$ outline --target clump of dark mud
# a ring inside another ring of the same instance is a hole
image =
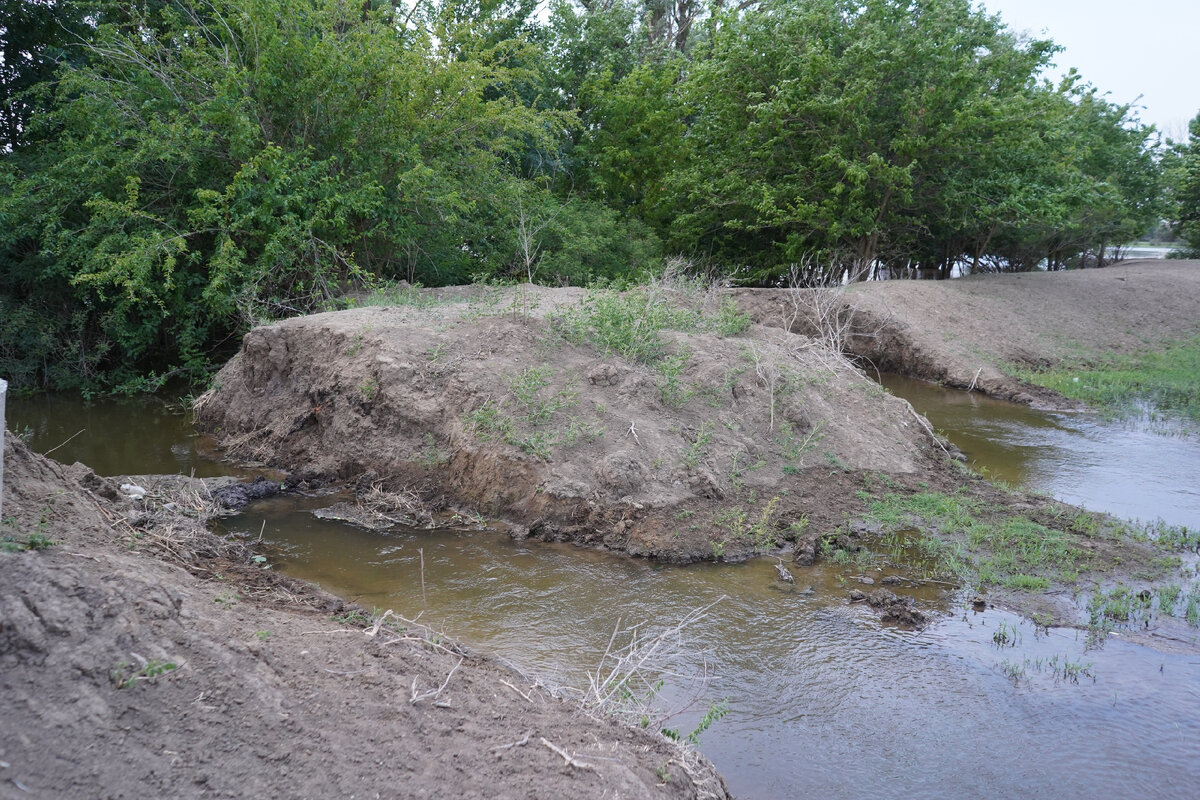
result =
[[[212,491],[212,497],[221,507],[231,510],[241,509],[252,501],[274,496],[280,493],[281,487],[279,482],[270,480],[262,476],[258,476],[253,481],[233,484]]]
[[[864,602],[879,613],[882,620],[908,629],[921,629],[930,622],[928,615],[918,608],[913,598],[898,595],[887,589],[880,588],[868,593],[856,589],[849,592],[851,602]]]

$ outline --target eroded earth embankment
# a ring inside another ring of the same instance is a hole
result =
[[[388,617],[376,620],[322,591],[259,567],[244,547],[216,538],[185,513],[203,513],[204,486],[178,477],[149,484],[145,499],[129,500],[118,491],[118,481],[99,478],[81,465],[66,467],[32,453],[10,434],[5,437],[3,548],[0,569],[0,796],[74,798],[161,797],[231,797],[594,798],[609,797],[726,798],[725,785],[705,760],[658,737],[586,715],[509,669],[414,624]]]
[[[229,454],[326,480],[421,489],[427,498],[512,522],[519,535],[592,544],[669,561],[742,557],[840,523],[863,470],[915,482],[935,470],[940,450],[908,403],[889,395],[843,359],[804,336],[765,326],[747,326],[716,294],[646,290],[628,295],[519,287],[472,298],[411,295],[402,303],[297,318],[254,329],[196,409],[197,424],[214,435]],[[648,338],[643,334],[670,303],[671,323]]]
[[[783,290],[735,290],[739,304],[761,324],[787,324],[800,332],[812,332],[813,309],[837,304],[840,323],[845,326],[844,349],[883,372],[895,372],[1043,407],[1070,408],[1075,405],[1054,393],[1012,377],[1014,367],[1035,368],[1087,363],[1117,354],[1137,353],[1200,334],[1196,300],[1200,295],[1200,261],[1170,260],[1137,260],[1099,269],[976,276],[946,281],[892,280],[856,284],[819,303]]]

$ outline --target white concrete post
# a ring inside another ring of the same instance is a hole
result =
[[[5,402],[8,385],[5,380],[0,379],[0,524],[2,524],[3,518],[3,479],[4,447],[4,436],[6,423],[5,412]]]

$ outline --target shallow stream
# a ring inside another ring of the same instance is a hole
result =
[[[795,591],[774,579],[774,561],[670,568],[564,545],[520,543],[494,532],[408,531],[378,534],[315,518],[307,510],[322,501],[283,497],[260,503],[225,525],[266,538],[277,550],[274,568],[312,580],[367,607],[391,608],[513,662],[549,684],[585,687],[616,626],[643,623],[651,633],[718,599],[705,618],[684,631],[686,642],[658,665],[671,675],[658,698],[665,707],[692,705],[666,724],[688,734],[712,701],[727,699],[731,711],[702,735],[701,749],[718,765],[738,797],[929,797],[1192,798],[1200,794],[1200,657],[1192,646],[1165,654],[1112,635],[1102,649],[1085,651],[1084,634],[1068,629],[1044,630],[1003,611],[973,612],[953,590],[929,586],[905,590],[942,614],[921,634],[882,626],[869,610],[845,601],[859,571],[830,564],[797,570]],[[84,430],[52,454],[63,461],[83,460],[102,474],[168,472],[216,474],[229,470],[211,459],[212,448],[179,418],[154,405],[98,404],[40,398],[9,400],[9,428],[30,427],[34,449],[45,451]],[[974,460],[1003,478],[1064,495],[1100,478],[1054,479],[1078,459],[1072,424],[1093,425],[1083,418],[1034,420],[1012,447],[986,433],[989,425],[1011,432],[1018,421],[995,422],[990,406],[971,405],[965,432],[952,428],[958,402],[949,398],[945,417],[925,401],[913,401]],[[1194,524],[1200,518],[1190,485],[1153,505]],[[1176,489],[1200,468],[1200,445],[1190,442],[1166,483]],[[1110,457],[1130,482],[1145,471],[1124,446]],[[1054,441],[1075,442],[1054,467]],[[1097,509],[1112,490],[1078,500]],[[1131,515],[1173,517],[1135,505]],[[1180,440],[1157,437],[1160,452]],[[991,440],[1006,459],[986,455]],[[707,683],[687,678],[707,672]]]

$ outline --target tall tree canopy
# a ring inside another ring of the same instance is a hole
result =
[[[639,273],[665,250],[708,258],[749,281],[768,284],[800,264],[811,281],[833,280],[848,268],[1023,269],[1084,263],[1155,225],[1161,213],[1161,178],[1154,134],[1075,75],[1055,86],[1038,77],[1057,49],[1048,41],[1023,39],[967,0],[577,0],[556,0],[543,21],[533,0],[433,0],[426,2],[315,0],[0,0],[0,86],[7,104],[0,121],[0,370],[19,384],[106,386],[153,371],[203,372],[224,343],[259,320],[323,308],[352,285],[392,277],[433,284],[461,282],[479,275],[568,282]]]

